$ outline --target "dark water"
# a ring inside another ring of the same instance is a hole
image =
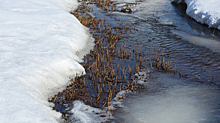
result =
[[[100,18],[106,17],[105,18],[107,22],[113,25],[119,24],[114,20],[128,21],[133,23],[133,28],[137,31],[130,33],[127,39],[127,48],[133,49],[130,44],[138,39],[140,50],[146,54],[143,59],[146,71],[151,71],[142,93],[134,94],[128,94],[125,102],[122,103],[122,107],[114,111],[114,115],[116,118],[113,122],[130,122],[163,123],[216,123],[220,122],[220,90],[219,86],[220,82],[220,31],[209,28],[205,25],[200,24],[186,15],[185,11],[186,5],[172,5],[169,0],[145,0],[134,6],[133,4],[129,6],[134,12],[127,14],[120,12],[120,6],[126,3],[122,2],[117,4],[119,12],[110,13],[103,12],[94,7],[93,15]],[[164,73],[156,69],[154,65],[155,56],[156,52],[163,55],[165,57],[165,61],[172,61],[172,67],[181,71],[181,77],[173,74]]]
[[[128,38],[128,43],[138,40],[142,51],[148,54],[155,54],[159,49],[167,61],[171,60],[174,65],[179,69],[181,69],[183,75],[188,78],[203,82],[208,82],[219,83],[220,77],[219,75],[220,71],[220,60],[219,56],[220,52],[220,31],[209,28],[205,25],[200,24],[186,15],[185,10],[187,5],[175,5],[171,4],[169,0],[149,0],[140,2],[137,6],[130,6],[134,11],[130,14],[126,14],[119,12],[109,13],[101,12],[96,8],[93,14],[97,17],[101,18],[105,17],[109,24],[116,25],[115,19],[128,22],[132,21],[133,27],[137,30],[135,33],[131,33]],[[145,57],[146,62],[151,60],[151,57]],[[120,6],[117,9],[120,10]],[[214,30],[214,36],[212,35]],[[117,4],[120,5],[122,4],[120,3]]]
[[[138,37],[139,42],[142,44],[142,48],[149,51],[150,50],[160,49],[163,53],[165,57],[168,61],[171,60],[177,67],[177,68],[182,70],[182,73],[187,75],[191,79],[197,79],[198,81],[207,82],[207,81],[217,83],[219,82],[220,78],[219,74],[220,70],[219,47],[220,38],[219,37],[219,31],[215,31],[215,37],[212,36],[213,32],[213,29],[208,29],[207,26],[199,24],[195,21],[187,16],[183,11],[186,10],[181,6],[178,7],[170,4],[169,0],[157,0],[155,1],[143,1],[140,6],[141,10],[133,13],[134,16],[137,16],[142,19],[136,20],[134,27],[138,29],[138,32],[131,36]],[[201,41],[202,39],[204,43],[200,45],[197,41]],[[213,45],[217,44],[215,47],[210,45],[214,44]],[[182,36],[179,32],[184,33]],[[215,41],[209,41],[213,39]]]

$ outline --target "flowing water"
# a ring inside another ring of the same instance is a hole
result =
[[[125,47],[129,50],[133,50],[134,44],[138,41],[139,48],[145,55],[142,57],[144,68],[141,69],[146,73],[147,80],[143,80],[144,89],[139,93],[132,93],[126,94],[125,100],[113,113],[114,119],[109,122],[144,123],[220,123],[220,37],[220,31],[212,29],[210,29],[205,25],[200,24],[187,16],[185,12],[186,8],[186,5],[174,5],[170,3],[170,0],[149,0],[135,1],[129,0],[129,3],[124,0],[117,0],[121,2],[115,2],[118,11],[114,12],[108,11],[110,12],[103,11],[94,5],[91,5],[92,10],[91,14],[96,17],[101,18],[105,18],[106,22],[111,25],[120,25],[120,22],[131,22],[132,24],[133,31],[125,35],[128,36],[122,40],[127,43]],[[166,61],[172,61],[172,68],[179,72],[175,74],[172,72],[166,72],[159,70],[155,67],[156,53],[158,55],[163,55]],[[121,12],[121,7],[126,5],[133,10],[131,13],[125,13]],[[117,44],[121,46],[122,42]]]
[[[115,20],[131,21],[136,31],[127,37],[128,48],[132,49],[132,46],[128,43],[138,40],[141,51],[146,54],[143,59],[146,70],[150,71],[147,81],[144,83],[145,88],[141,93],[133,94],[127,94],[126,98],[121,107],[114,111],[113,115],[117,118],[111,122],[122,122],[133,123],[133,122],[142,123],[216,123],[220,122],[220,90],[219,86],[220,82],[220,31],[210,29],[205,25],[200,24],[187,16],[185,12],[186,8],[186,5],[172,5],[169,0],[144,0],[137,2],[137,5],[131,4],[128,6],[134,11],[128,14],[120,12],[120,7],[127,3],[123,1],[117,3],[118,12],[103,12],[94,6],[93,11],[93,15],[100,18],[105,17],[107,22],[113,25],[117,24]],[[164,56],[166,61],[172,61],[172,66],[181,71],[181,77],[177,75],[164,73],[151,66],[156,54],[158,51]]]

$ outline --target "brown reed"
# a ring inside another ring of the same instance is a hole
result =
[[[84,61],[82,64],[85,69],[87,74],[84,76],[78,76],[71,80],[72,82],[63,92],[59,93],[53,97],[50,98],[49,101],[54,103],[59,102],[59,105],[76,100],[80,100],[89,105],[100,108],[104,110],[106,106],[109,107],[112,100],[117,94],[118,98],[124,100],[124,94],[119,96],[118,91],[119,93],[122,89],[127,90],[135,91],[138,87],[137,83],[132,79],[132,74],[136,72],[138,73],[141,71],[142,59],[140,51],[140,48],[138,52],[138,42],[137,40],[136,48],[133,53],[134,57],[139,57],[139,63],[134,66],[124,65],[125,62],[130,59],[132,52],[128,52],[126,45],[126,42],[120,42],[131,28],[128,28],[129,24],[122,21],[121,22],[123,26],[117,25],[113,26],[107,24],[105,18],[100,19],[92,16],[86,12],[93,10],[88,5],[83,0],[80,6],[74,11],[70,13],[77,17],[80,22],[85,26],[89,27],[95,39],[95,45],[93,50],[89,54],[85,56]],[[116,9],[113,1],[107,0],[93,0],[93,4],[95,2],[97,6],[107,11],[115,11]],[[63,119],[68,119],[67,113],[64,113]],[[107,110],[103,112],[107,112]]]

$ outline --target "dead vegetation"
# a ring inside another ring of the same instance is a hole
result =
[[[65,104],[70,104],[75,100],[80,100],[86,104],[95,107],[100,108],[104,110],[103,112],[108,112],[109,110],[110,103],[117,94],[118,100],[124,100],[124,94],[120,95],[119,93],[121,90],[138,91],[143,88],[143,86],[135,82],[133,74],[141,72],[144,65],[143,57],[146,55],[140,51],[138,40],[133,44],[132,50],[127,48],[127,42],[125,37],[132,32],[132,24],[130,23],[121,21],[121,25],[111,25],[107,24],[105,18],[97,18],[90,15],[92,8],[89,7],[89,4],[94,3],[99,7],[106,11],[116,11],[115,3],[108,0],[94,0],[92,1],[81,1],[81,5],[75,11],[71,12],[82,24],[89,28],[91,33],[95,39],[95,45],[93,50],[89,54],[85,56],[84,61],[82,64],[86,71],[86,75],[76,77],[72,82],[66,89],[59,93],[49,99],[49,102],[53,102],[55,105],[54,109],[56,110],[56,106],[61,106]],[[159,70],[168,71],[172,71],[171,61],[165,62],[164,56],[160,57],[157,53],[155,62],[156,66]],[[62,115],[65,120],[68,121],[70,112],[66,111],[59,111],[64,115]]]
[[[70,12],[84,25],[90,28],[90,31],[95,39],[95,45],[93,50],[89,54],[85,56],[84,61],[82,64],[86,71],[86,75],[84,76],[76,77],[72,82],[65,90],[50,98],[49,101],[55,103],[55,106],[73,102],[75,100],[80,100],[89,105],[95,107],[100,108],[104,110],[106,106],[109,107],[111,101],[121,90],[125,90],[136,91],[137,89],[142,87],[135,82],[133,78],[133,74],[142,71],[142,67],[143,63],[142,59],[143,53],[140,52],[140,47],[139,49],[137,40],[135,44],[133,50],[128,51],[126,47],[126,41],[122,39],[124,39],[124,35],[127,35],[128,32],[131,31],[132,24],[121,22],[123,26],[117,25],[109,25],[105,22],[105,18],[102,19],[91,16],[88,12],[93,10],[88,6],[88,2],[84,1],[74,12]],[[99,0],[95,2],[98,6],[103,7],[107,12],[109,7],[110,8],[114,9],[113,3],[108,0],[107,1]],[[64,120],[68,120],[68,111],[62,112]],[[118,99],[124,99],[124,95],[118,95]],[[134,59],[136,60],[131,60],[131,58]],[[55,109],[57,107],[52,107]],[[108,110],[104,111],[107,112]]]

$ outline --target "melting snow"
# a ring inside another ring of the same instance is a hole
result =
[[[220,31],[220,11],[219,7],[220,5],[220,1],[218,0],[172,0],[170,1],[174,3],[178,3],[185,2],[187,4],[187,8],[186,12],[189,16],[193,18],[198,22],[203,23],[201,24],[206,24],[210,27],[218,28]]]
[[[82,60],[82,56],[86,54],[93,46],[93,39],[90,35],[88,29],[82,25],[80,23],[75,17],[67,12],[76,8],[78,4],[76,0],[6,0],[1,0],[0,5],[0,12],[1,16],[0,23],[0,81],[0,118],[1,123],[15,123],[20,122],[24,123],[37,122],[42,122],[51,123],[58,122],[61,114],[52,110],[47,100],[51,96],[65,88],[68,84],[69,77],[74,77],[73,75],[84,73],[84,68],[78,63]]]

